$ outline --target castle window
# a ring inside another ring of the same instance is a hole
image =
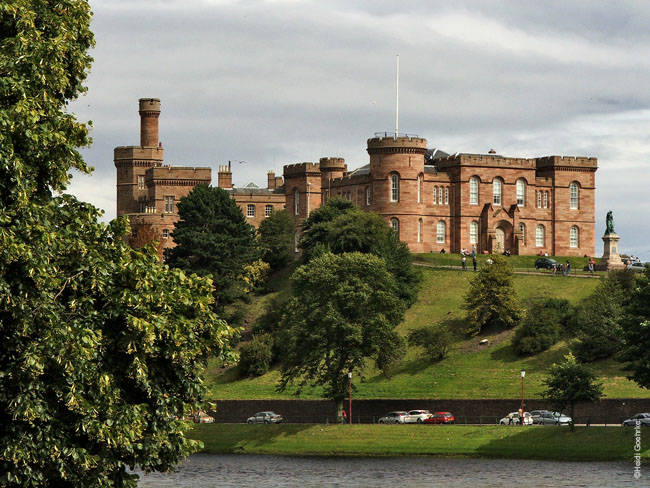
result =
[[[496,178],[493,181],[493,204],[496,205],[501,205],[502,199],[502,183],[500,179]]]
[[[433,190],[433,204],[435,205],[437,202],[437,187],[434,187]]]
[[[573,181],[570,185],[570,209],[578,209],[579,207],[579,188],[577,183]]]
[[[469,238],[470,244],[477,244],[478,242],[478,222],[474,221],[473,220],[470,224],[470,234]]]
[[[145,189],[145,179],[143,175],[139,175],[137,181],[138,179],[138,189]]]
[[[444,199],[445,205],[448,205],[449,203],[449,187],[445,187],[445,194]]]
[[[391,202],[398,202],[399,200],[399,175],[397,174],[392,174],[391,177]]]
[[[446,229],[446,225],[444,221],[439,221],[437,224],[436,228],[437,240],[436,238],[437,243],[444,243],[445,241]]]
[[[164,199],[164,203],[165,213],[173,213],[174,211],[174,196],[165,196]]]
[[[273,212],[273,206],[271,205],[266,205],[265,208],[265,215],[266,217],[270,216]]]
[[[163,239],[168,239],[169,237],[169,229],[163,229]]]
[[[545,237],[545,229],[543,225],[538,225],[536,229],[536,247],[544,247]]]
[[[391,227],[399,239],[399,220],[396,218],[392,218],[390,222],[391,226]]]
[[[247,207],[247,217],[255,217],[255,205],[251,204],[248,204]]]
[[[579,246],[579,230],[577,226],[572,226],[570,230],[570,247],[573,248],[578,248]]]
[[[145,213],[146,211],[146,206],[147,202],[143,200],[142,200],[138,202],[139,206],[139,212],[141,213]]]
[[[469,192],[470,202],[469,200],[470,205],[478,205],[478,178],[474,177],[472,177],[469,181]]]
[[[543,208],[548,208],[548,191],[545,191],[543,195]]]
[[[542,206],[542,193],[541,191],[537,191],[537,208],[541,208]]]
[[[369,206],[370,206],[371,202],[371,195],[370,188],[368,185],[365,190],[366,196],[366,205]]]
[[[137,238],[138,234],[137,230],[136,228],[132,228],[131,233],[131,237],[133,238]]]
[[[417,179],[417,203],[421,203],[421,194],[422,178],[420,174]]]
[[[521,223],[519,225],[519,229],[521,233],[521,242],[524,246],[525,245],[526,239],[526,229],[525,224]]]
[[[439,187],[438,194],[438,204],[442,205],[443,203],[443,187]]]
[[[294,215],[299,215],[299,195],[297,187],[295,190],[294,188]]]
[[[520,179],[516,181],[516,191],[517,205],[520,206],[525,206],[525,184],[524,180]]]
[[[421,242],[422,223],[422,219],[419,219],[417,223],[417,241],[418,243]]]

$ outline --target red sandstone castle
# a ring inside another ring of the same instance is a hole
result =
[[[274,172],[268,172],[268,188],[260,188],[253,184],[240,188],[233,188],[231,166],[219,166],[217,185],[229,191],[252,225],[256,226],[273,211],[286,208],[294,218],[297,239],[300,222],[314,209],[335,195],[348,199],[364,210],[378,212],[413,252],[459,251],[476,245],[478,251],[498,252],[509,250],[514,254],[593,255],[595,236],[595,186],[596,158],[550,156],[537,158],[514,158],[493,154],[449,154],[427,147],[427,140],[416,136],[384,133],[367,140],[370,163],[350,172],[343,158],[321,158],[318,163],[303,163],[284,166],[283,177],[276,177]],[[158,120],[161,102],[157,99],[140,99],[141,133],[140,146],[118,147],[113,151],[117,172],[117,216],[128,215],[135,234],[140,226],[149,225],[160,235],[166,248],[173,245],[170,236],[177,217],[175,204],[197,184],[211,182],[211,168],[163,166],[163,149],[158,140]]]

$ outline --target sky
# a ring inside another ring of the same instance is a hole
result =
[[[367,164],[366,140],[376,133],[396,130],[396,57],[399,53],[399,131],[427,138],[428,146],[449,152],[487,153],[491,148],[504,156],[531,157],[554,155],[596,157],[596,256],[602,255],[605,214],[612,209],[622,252],[650,261],[650,172],[647,165],[650,152],[650,2],[581,0],[567,1],[491,0],[420,1],[282,0],[90,0],[94,15],[91,27],[95,35],[94,63],[86,83],[89,92],[70,105],[80,121],[92,121],[93,146],[81,152],[95,170],[92,176],[75,174],[68,192],[105,210],[104,220],[115,218],[116,195],[113,147],[139,144],[138,98],[161,98],[160,139],[165,150],[165,164],[213,167],[214,185],[218,166],[233,160],[233,183],[238,187],[253,182],[264,188],[269,169],[281,175],[283,165],[335,156],[345,158],[349,170]]]

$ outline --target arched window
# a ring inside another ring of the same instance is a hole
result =
[[[536,229],[536,246],[539,247],[544,247],[545,237],[545,229],[543,225],[538,225]]]
[[[521,242],[524,246],[525,245],[526,239],[526,229],[525,224],[521,223],[519,224],[519,228],[521,235]]]
[[[469,181],[470,204],[473,205],[478,205],[478,186],[479,182],[477,177],[472,177]]]
[[[422,181],[422,177],[420,174],[417,179],[417,203],[421,203],[421,193]]]
[[[299,193],[297,188],[295,189],[294,190],[294,215],[299,215]]]
[[[417,241],[418,243],[421,242],[422,223],[422,219],[419,219],[417,223]]]
[[[523,179],[518,179],[516,182],[516,191],[517,205],[520,206],[525,206],[525,183]]]
[[[446,232],[446,225],[444,221],[439,221],[437,224],[436,232],[437,236],[436,235],[437,239],[436,238],[437,243],[443,243],[445,242]]]
[[[445,187],[445,195],[444,199],[445,205],[448,205],[449,203],[449,187]]]
[[[502,199],[502,182],[499,178],[495,178],[493,181],[493,204],[496,205],[501,205]]]
[[[393,230],[399,238],[399,220],[396,218],[392,218],[390,222]]]
[[[473,220],[470,224],[470,233],[469,240],[470,244],[477,244],[478,242],[478,222],[474,221]]]
[[[395,173],[393,174],[392,174],[390,178],[391,182],[391,189],[390,198],[391,202],[395,202],[399,201],[399,175]]]
[[[437,204],[437,193],[438,187],[433,186],[433,203],[434,205]]]
[[[570,185],[570,209],[578,209],[579,207],[579,187],[577,182],[572,182]]]
[[[366,204],[368,207],[371,203],[371,197],[370,186],[367,186],[365,191],[366,195]]]
[[[573,248],[578,248],[579,246],[579,230],[577,226],[572,226],[570,230],[570,247]]]

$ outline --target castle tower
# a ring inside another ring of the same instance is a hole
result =
[[[122,146],[114,148],[114,162],[117,172],[117,217],[128,214],[145,212],[148,196],[147,186],[145,180],[145,174],[148,168],[161,166],[163,161],[163,149],[158,140],[158,120],[160,113],[160,100],[155,98],[144,98],[139,100],[139,111],[141,119],[140,146]]]
[[[324,157],[320,159],[319,164],[321,173],[322,203],[325,204],[330,197],[330,184],[332,179],[341,178],[347,171],[347,167],[344,158],[334,157]]]
[[[425,138],[402,136],[395,137],[389,135],[375,137],[367,140],[367,151],[370,156],[371,200],[370,210],[379,212],[389,224],[397,229],[401,240],[414,244],[408,246],[413,252],[420,252],[425,223],[421,220],[424,213],[424,167],[427,142]]]

